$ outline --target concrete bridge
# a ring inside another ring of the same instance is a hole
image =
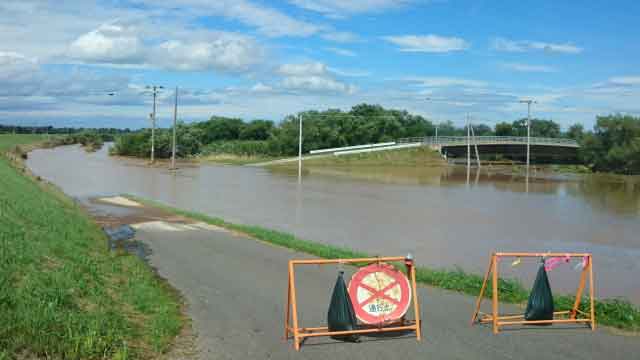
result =
[[[437,137],[410,138],[398,140],[398,143],[420,143],[424,146],[428,146],[439,151],[449,159],[467,158],[468,144],[471,148],[471,156],[475,158],[476,145],[481,159],[502,159],[526,162],[527,142],[527,137],[494,136],[478,136],[474,137],[458,136],[441,136]],[[532,163],[572,163],[577,161],[577,151],[580,145],[573,139],[556,138],[530,137],[530,143],[531,159]]]

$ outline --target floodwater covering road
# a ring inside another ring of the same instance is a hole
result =
[[[217,216],[232,222],[259,225],[292,233],[306,239],[362,250],[374,255],[401,255],[412,253],[420,266],[451,268],[457,266],[480,274],[486,269],[491,251],[593,252],[597,297],[625,297],[640,304],[640,237],[640,182],[634,179],[621,180],[587,177],[569,181],[565,179],[531,179],[528,185],[521,178],[481,172],[476,175],[474,169],[469,179],[464,170],[448,168],[442,169],[398,168],[391,171],[376,169],[307,169],[300,185],[295,174],[252,167],[201,165],[186,166],[174,174],[164,168],[149,168],[141,161],[108,157],[106,148],[94,153],[85,153],[78,145],[33,151],[29,156],[28,165],[34,173],[59,186],[69,195],[79,197],[126,193],[161,201],[177,207]],[[551,271],[550,278],[555,291],[575,292],[579,273],[570,264]],[[531,262],[513,268],[506,264],[502,273],[520,278],[530,287],[537,263]]]

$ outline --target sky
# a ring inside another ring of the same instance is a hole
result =
[[[302,110],[348,109],[359,103],[378,104],[422,115],[435,122],[452,121],[460,126],[468,113],[473,122],[491,124],[526,117],[527,107],[518,101],[533,99],[532,116],[556,121],[564,128],[578,122],[591,129],[597,116],[615,113],[640,115],[640,30],[636,25],[640,10],[640,1],[477,0],[64,0],[1,0],[0,5],[0,120],[1,124],[138,128],[148,126],[153,101],[145,86],[164,86],[158,98],[158,125],[171,125],[175,86],[179,87],[179,119],[189,122],[206,120],[212,115],[278,120]]]

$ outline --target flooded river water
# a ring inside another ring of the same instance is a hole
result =
[[[460,168],[308,168],[299,185],[296,172],[281,172],[253,167],[206,165],[184,167],[175,174],[163,168],[148,168],[140,161],[108,157],[106,149],[89,154],[76,145],[37,151],[30,153],[28,165],[34,173],[61,187],[65,193],[75,197],[128,193],[164,202],[177,207],[209,214],[233,222],[258,225],[293,233],[305,239],[358,249],[374,255],[404,255],[411,252],[421,266],[451,268],[457,267],[480,274],[485,272],[491,251],[593,252],[597,297],[625,297],[640,304],[640,183],[639,179],[595,176],[530,178],[528,182],[522,177],[496,174],[484,168],[479,173],[473,168],[470,174]],[[574,292],[578,282],[579,273],[571,264],[561,266],[549,273],[553,288],[560,292]],[[506,260],[501,269],[506,275],[518,277],[529,287],[537,265],[533,260],[513,268]]]

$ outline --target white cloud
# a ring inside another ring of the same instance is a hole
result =
[[[351,32],[339,31],[327,31],[321,35],[321,38],[330,41],[338,43],[349,43],[358,42],[362,39],[356,34]]]
[[[574,54],[582,53],[583,49],[571,43],[551,43],[536,41],[530,41],[526,40],[518,41],[501,38],[496,38],[492,40],[491,46],[494,50],[508,52],[520,52],[535,51],[535,50],[553,53]]]
[[[36,59],[30,58],[22,54],[14,52],[6,52],[0,51],[0,96],[18,96],[31,94],[38,90],[41,85],[43,77],[40,71],[40,67]]]
[[[139,63],[143,61],[144,53],[142,41],[136,36],[136,27],[115,23],[109,23],[102,25],[96,29],[80,36],[70,45],[69,54],[72,58],[88,62],[107,63]]]
[[[622,76],[620,77],[613,77],[609,79],[609,83],[613,85],[624,86],[631,86],[640,85],[640,76]]]
[[[429,35],[414,35],[392,36],[385,36],[383,39],[400,47],[400,51],[411,52],[448,53],[449,52],[467,50],[470,46],[470,44],[461,38],[453,37],[445,37],[431,34]]]
[[[284,64],[279,67],[277,71],[279,74],[287,76],[296,76],[319,75],[325,75],[327,72],[327,67],[325,64],[318,62],[308,62],[310,63],[292,64]]]
[[[245,71],[262,60],[262,49],[251,39],[246,37],[228,34],[218,34],[211,41],[190,43],[177,40],[172,40],[161,43],[155,51],[155,55],[151,61],[157,61],[161,67],[174,70],[191,71],[217,70],[227,72]]]
[[[273,91],[273,87],[266,85],[261,82],[258,83],[256,83],[251,89],[250,88],[251,92],[262,93],[266,93],[271,92]]]
[[[285,78],[282,83],[282,86],[287,89],[294,90],[304,90],[314,92],[323,92],[340,93],[353,94],[357,90],[355,86],[343,83],[334,79],[327,77],[312,75],[310,76],[293,76]]]
[[[135,66],[144,66],[184,71],[198,71],[215,70],[223,72],[232,72],[245,71],[262,60],[263,56],[263,50],[254,39],[250,37],[231,33],[202,31],[189,34],[175,34],[189,40],[171,39],[159,42],[148,33],[140,30],[143,26],[131,25],[125,25],[119,22],[112,22],[100,26],[95,30],[82,35],[70,45],[68,55],[72,59],[91,64],[115,64]]]
[[[290,90],[300,90],[314,92],[345,93],[352,94],[357,90],[355,86],[338,81],[331,76],[329,68],[325,64],[318,62],[308,62],[310,63],[290,64],[283,64],[277,69],[277,73],[284,76],[284,78],[281,84],[283,88]]]
[[[543,65],[537,65],[517,63],[505,63],[501,65],[507,69],[519,72],[525,72],[548,73],[552,73],[558,71],[555,67]]]
[[[379,12],[383,10],[397,7],[411,3],[411,0],[289,0],[289,2],[301,8],[321,13],[329,17],[336,18],[341,18],[351,14],[371,12]]]
[[[303,37],[314,35],[320,31],[321,27],[313,24],[298,20],[274,8],[246,0],[217,0],[213,1],[205,0],[138,0],[151,8],[161,8],[168,12],[175,14],[176,10],[185,12],[194,17],[215,16],[221,16],[235,20],[245,25],[257,28],[259,32],[267,36],[274,37],[284,36]]]
[[[417,83],[422,86],[427,87],[462,87],[479,88],[488,86],[488,84],[484,81],[451,77],[406,77],[401,80]]]
[[[335,68],[331,67],[327,67],[328,71],[334,74],[345,77],[367,77],[372,75],[369,71],[353,69],[347,69],[349,70]]]
[[[356,57],[357,55],[355,52],[347,49],[332,47],[328,47],[324,49],[338,55],[348,57]]]

